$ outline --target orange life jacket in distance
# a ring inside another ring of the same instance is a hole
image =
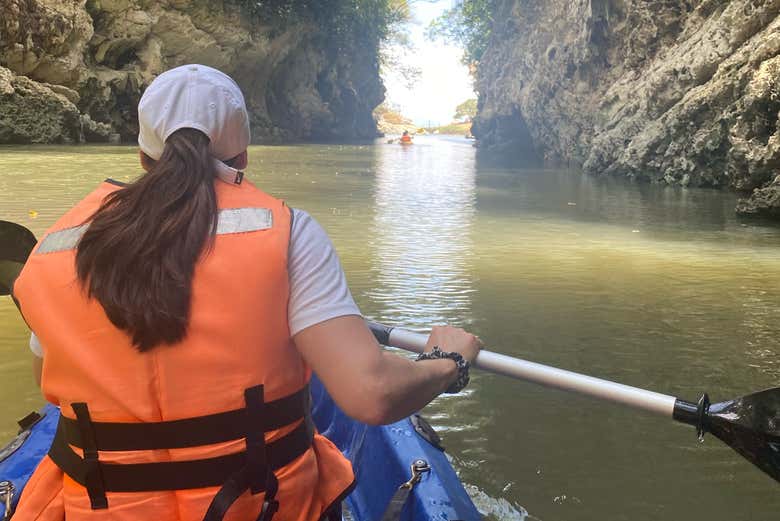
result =
[[[132,344],[128,335],[111,324],[99,302],[88,298],[75,273],[75,247],[89,220],[106,196],[120,187],[105,181],[50,228],[34,250],[13,288],[23,314],[44,348],[42,390],[47,400],[61,407],[62,418],[50,455],[43,459],[23,492],[15,518],[20,520],[73,521],[156,519],[190,521],[204,518],[234,520],[256,519],[262,508],[279,506],[273,521],[311,521],[319,519],[334,501],[340,501],[355,481],[350,463],[330,441],[316,433],[311,423],[307,387],[311,372],[291,341],[287,313],[289,294],[287,260],[292,215],[284,203],[266,194],[245,180],[239,186],[215,181],[220,221],[213,246],[196,264],[192,285],[190,320],[186,337],[175,345],[161,345],[141,354]]]

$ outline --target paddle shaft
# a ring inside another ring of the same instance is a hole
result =
[[[489,351],[483,349],[479,353],[473,365],[478,368],[492,373],[523,380],[620,404],[661,415],[670,418],[674,418],[675,404],[679,400],[675,397],[654,392],[524,360]],[[381,344],[419,353],[423,351],[428,339],[427,335],[371,322],[367,322],[372,332]]]

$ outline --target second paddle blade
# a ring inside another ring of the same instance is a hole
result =
[[[707,417],[707,430],[727,444],[752,463],[776,480],[780,482],[780,388],[772,388],[732,400],[711,405]]]
[[[0,295],[9,295],[14,281],[18,275],[32,250],[37,242],[34,235],[26,228],[13,222],[5,221],[0,221]]]

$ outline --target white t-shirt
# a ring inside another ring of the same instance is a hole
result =
[[[313,217],[303,210],[292,209],[293,216],[288,263],[288,273],[290,281],[290,297],[288,311],[288,318],[291,334],[294,335],[308,327],[336,317],[350,315],[361,315],[348,288],[345,275],[336,252],[326,232]],[[30,339],[30,348],[35,355],[43,357],[43,348],[34,332]]]

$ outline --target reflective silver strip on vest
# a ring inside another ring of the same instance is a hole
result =
[[[270,209],[262,208],[238,208],[236,209],[224,209],[219,211],[217,229],[217,235],[252,232],[268,229],[273,226],[273,215]],[[79,241],[88,227],[88,223],[79,226],[68,228],[51,233],[43,239],[35,254],[44,254],[75,249]]]
[[[273,218],[271,210],[264,208],[236,208],[234,209],[224,209],[220,210],[218,219],[217,232],[218,235],[224,234],[241,233],[263,230],[273,227]]]
[[[35,254],[43,254],[69,250],[74,249],[90,224],[84,224],[79,226],[64,229],[48,234],[42,241]]]

